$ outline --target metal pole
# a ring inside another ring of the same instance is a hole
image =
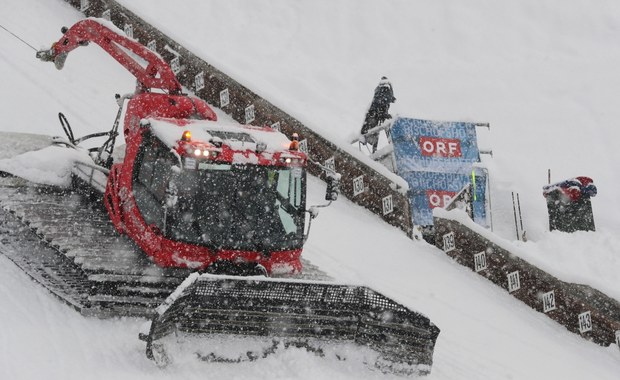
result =
[[[485,209],[487,212],[488,217],[489,215],[490,228],[492,232],[494,230],[493,226],[492,203],[491,198],[491,194],[490,175],[488,169],[484,168],[482,169],[486,176],[485,191],[486,191],[485,202]]]
[[[519,194],[517,192],[517,203],[519,218],[519,222],[521,230],[522,235],[521,238],[524,241],[526,241],[525,232],[523,226],[522,216],[521,211]]]
[[[519,232],[517,218],[517,214],[515,202],[515,195],[513,191],[512,194],[513,210],[515,225],[517,240],[520,240],[519,236]]]

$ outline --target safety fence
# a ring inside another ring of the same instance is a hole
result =
[[[306,152],[311,160],[321,165],[335,170],[341,174],[341,193],[355,203],[366,208],[380,217],[389,224],[396,226],[412,237],[412,227],[409,204],[406,194],[406,184],[402,179],[377,167],[380,165],[360,154],[358,157],[342,149],[255,93],[193,53],[143,20],[138,16],[113,0],[65,0],[70,4],[82,12],[85,16],[103,18],[110,21],[128,35],[160,54],[170,65],[180,82],[199,97],[225,112],[238,122],[258,126],[269,126],[279,130],[290,137],[294,132],[298,133],[300,141],[300,149]],[[319,165],[310,165],[308,170],[312,174],[324,180],[324,170]]]
[[[458,262],[503,288],[516,298],[522,301],[532,308],[545,314],[550,318],[565,326],[568,330],[596,343],[605,346],[615,343],[620,347],[620,302],[591,287],[562,281],[536,267],[485,237],[487,231],[476,225],[467,226],[466,224],[448,217],[449,213],[443,212],[446,217],[434,217],[436,246]]]

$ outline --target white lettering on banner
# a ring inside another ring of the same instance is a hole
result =
[[[205,88],[204,74],[202,71],[195,76],[195,91],[199,91]]]
[[[460,140],[456,139],[421,136],[419,140],[420,147],[422,156],[433,157],[461,157],[462,155],[461,151]]]
[[[443,236],[443,249],[446,253],[451,251],[455,249],[456,248],[455,243],[455,237],[454,232],[449,232],[451,233],[445,234]]]
[[[82,11],[82,12],[86,10],[90,7],[90,1],[88,0],[81,0],[80,3],[80,11]]]
[[[221,108],[225,107],[230,104],[230,99],[229,92],[228,88],[225,89],[221,91],[220,92],[220,106]]]
[[[434,193],[429,196],[429,201],[433,208],[438,207],[442,207],[447,204],[449,203],[452,198],[448,195],[443,194],[443,197],[436,193]]]
[[[125,24],[124,29],[124,31],[127,36],[128,37],[133,39],[133,26],[130,24]]]
[[[393,212],[393,202],[392,195],[385,196],[387,197],[382,198],[383,211],[383,215],[385,215],[389,214]]]
[[[441,197],[437,194],[431,194],[429,197],[429,201],[432,206],[435,207],[441,207],[442,203],[441,201]]]
[[[544,293],[542,297],[543,305],[543,312],[546,313],[548,312],[556,309],[556,303],[554,291],[549,291],[551,292]]]
[[[458,145],[453,142],[446,143],[439,141],[434,144],[430,141],[425,141],[423,145],[423,150],[427,152],[431,155],[435,155],[436,154],[442,156],[454,155],[457,150]]]
[[[353,196],[359,195],[365,191],[364,180],[364,176],[362,175],[353,179]]]
[[[474,266],[475,272],[479,272],[483,270],[487,269],[487,263],[485,250],[476,254],[474,254]]]
[[[581,334],[592,330],[592,323],[591,314],[590,310],[585,312],[578,315],[579,330]]]
[[[508,290],[510,293],[520,289],[520,278],[519,271],[515,271],[508,274]]]
[[[435,190],[430,189],[426,191],[429,203],[429,208],[433,209],[434,208],[438,207],[442,208],[446,206],[452,199],[457,193],[451,191],[447,191]],[[436,182],[435,185],[439,185]]]
[[[102,18],[108,21],[111,21],[111,11],[112,10],[108,9],[104,11],[101,16]]]
[[[280,122],[278,122],[280,121],[276,122],[272,124],[271,123],[271,128],[274,130],[278,131],[282,130],[280,128]]]
[[[435,151],[433,144],[429,141],[425,141],[422,145],[423,152],[424,151],[425,151],[431,154]]]

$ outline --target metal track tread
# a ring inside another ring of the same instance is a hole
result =
[[[147,259],[130,241],[115,232],[104,211],[83,200],[80,195],[30,184],[14,178],[1,178],[0,183],[0,251],[34,279],[63,300],[84,314],[104,317],[113,316],[151,316],[153,308],[163,301],[190,272],[189,270],[166,270],[158,267]]]
[[[0,177],[0,251],[35,280],[45,286],[48,290],[85,315],[104,317],[133,316],[152,316],[155,308],[189,275],[190,269],[161,268],[150,261],[132,241],[116,232],[102,207],[89,202],[79,194],[38,185],[13,177]],[[328,276],[310,263],[304,260],[304,274],[293,277],[309,280],[330,280]]]

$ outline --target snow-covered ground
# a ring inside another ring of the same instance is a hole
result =
[[[391,113],[420,118],[491,122],[491,132],[481,137],[495,156],[484,160],[491,170],[495,231],[504,239],[515,240],[510,191],[520,192],[524,221],[530,242],[513,242],[526,259],[565,280],[588,283],[620,300],[620,277],[618,200],[612,190],[620,181],[614,166],[620,159],[614,142],[620,137],[614,126],[620,112],[614,103],[620,96],[620,78],[614,72],[620,65],[620,3],[552,0],[501,3],[488,0],[399,1],[361,0],[318,1],[252,0],[167,2],[160,0],[121,1],[201,56],[341,146],[358,131],[373,90],[381,75],[391,78],[397,99]],[[368,285],[429,316],[441,329],[431,379],[617,379],[620,369],[620,352],[616,346],[603,348],[587,342],[531,309],[429,245],[414,241],[343,198],[318,216],[304,255],[336,279]],[[30,379],[185,378],[302,378],[391,378],[354,363],[331,362],[295,350],[251,364],[201,364],[160,370],[145,358],[137,334],[141,319],[95,320],[81,317],[35,284],[5,258],[0,257],[0,378]],[[61,133],[56,112],[66,113],[77,135],[108,129],[117,113],[113,94],[133,91],[133,77],[95,46],[77,49],[68,59],[63,72],[35,60],[33,49],[0,29],[1,131],[52,135]],[[597,232],[569,234],[548,231],[542,187],[547,181],[547,169],[551,169],[553,181],[584,174],[593,177],[600,193],[593,201]],[[5,0],[0,24],[37,48],[47,47],[60,36],[60,27],[80,20],[80,14],[60,0]],[[318,203],[324,193],[322,183],[312,180],[309,197]]]

